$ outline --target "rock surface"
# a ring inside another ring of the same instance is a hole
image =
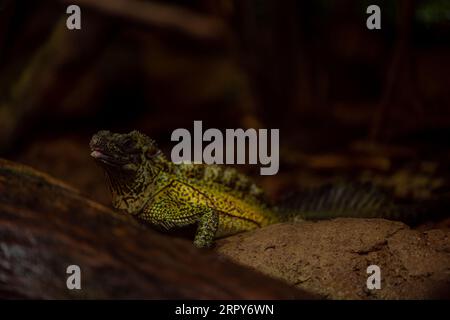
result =
[[[377,219],[339,219],[317,222],[307,222],[295,224],[278,224],[251,232],[240,234],[218,241],[216,251],[243,265],[249,266],[271,276],[282,279],[301,288],[318,294],[323,297],[334,299],[417,299],[450,298],[450,232],[446,230],[432,230],[424,232],[412,230],[403,223]],[[381,269],[381,290],[368,290],[366,283],[369,276],[366,269],[370,265],[378,265]]]

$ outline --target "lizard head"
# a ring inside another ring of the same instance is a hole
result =
[[[167,162],[163,154],[152,139],[137,131],[133,131],[127,134],[113,133],[109,131],[100,131],[92,137],[90,143],[91,155],[105,171],[108,179],[108,183],[113,197],[113,204],[116,208],[125,210],[136,215],[145,204],[146,200],[154,189],[153,185],[160,172],[164,171],[167,166]]]
[[[92,137],[90,144],[91,151],[91,156],[101,164],[109,168],[114,168],[115,170],[135,172],[142,166],[152,162],[158,163],[158,158],[162,156],[162,152],[157,147],[154,141],[145,135],[137,131],[133,131],[127,134],[113,133],[109,131],[101,130]]]

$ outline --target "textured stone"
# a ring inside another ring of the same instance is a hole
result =
[[[403,223],[377,219],[341,219],[293,224],[278,224],[254,231],[240,234],[218,241],[216,251],[243,265],[249,266],[271,276],[282,279],[299,287],[331,299],[422,299],[450,297],[450,231],[437,229],[423,232],[412,230]],[[368,276],[367,267],[374,264],[381,268],[381,290],[368,290],[366,284]]]

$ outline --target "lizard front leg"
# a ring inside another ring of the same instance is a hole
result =
[[[214,209],[201,205],[192,206],[192,204],[176,202],[165,199],[154,203],[149,207],[145,208],[138,218],[165,229],[171,229],[175,227],[181,227],[192,224],[197,223],[198,227],[194,241],[194,246],[201,248],[212,246],[214,238],[218,228],[219,222],[219,215]]]
[[[213,209],[206,207],[206,209],[200,216],[198,223],[198,227],[196,235],[194,241],[194,245],[199,248],[204,248],[211,247],[213,243],[215,235],[217,231],[219,223],[219,216],[217,212]]]

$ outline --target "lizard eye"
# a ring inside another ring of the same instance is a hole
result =
[[[151,148],[147,150],[145,154],[148,159],[154,158],[156,156],[160,154],[160,150],[153,148]]]
[[[134,147],[134,143],[133,139],[129,138],[128,138],[124,140],[122,144],[124,150],[129,151],[131,151]]]

